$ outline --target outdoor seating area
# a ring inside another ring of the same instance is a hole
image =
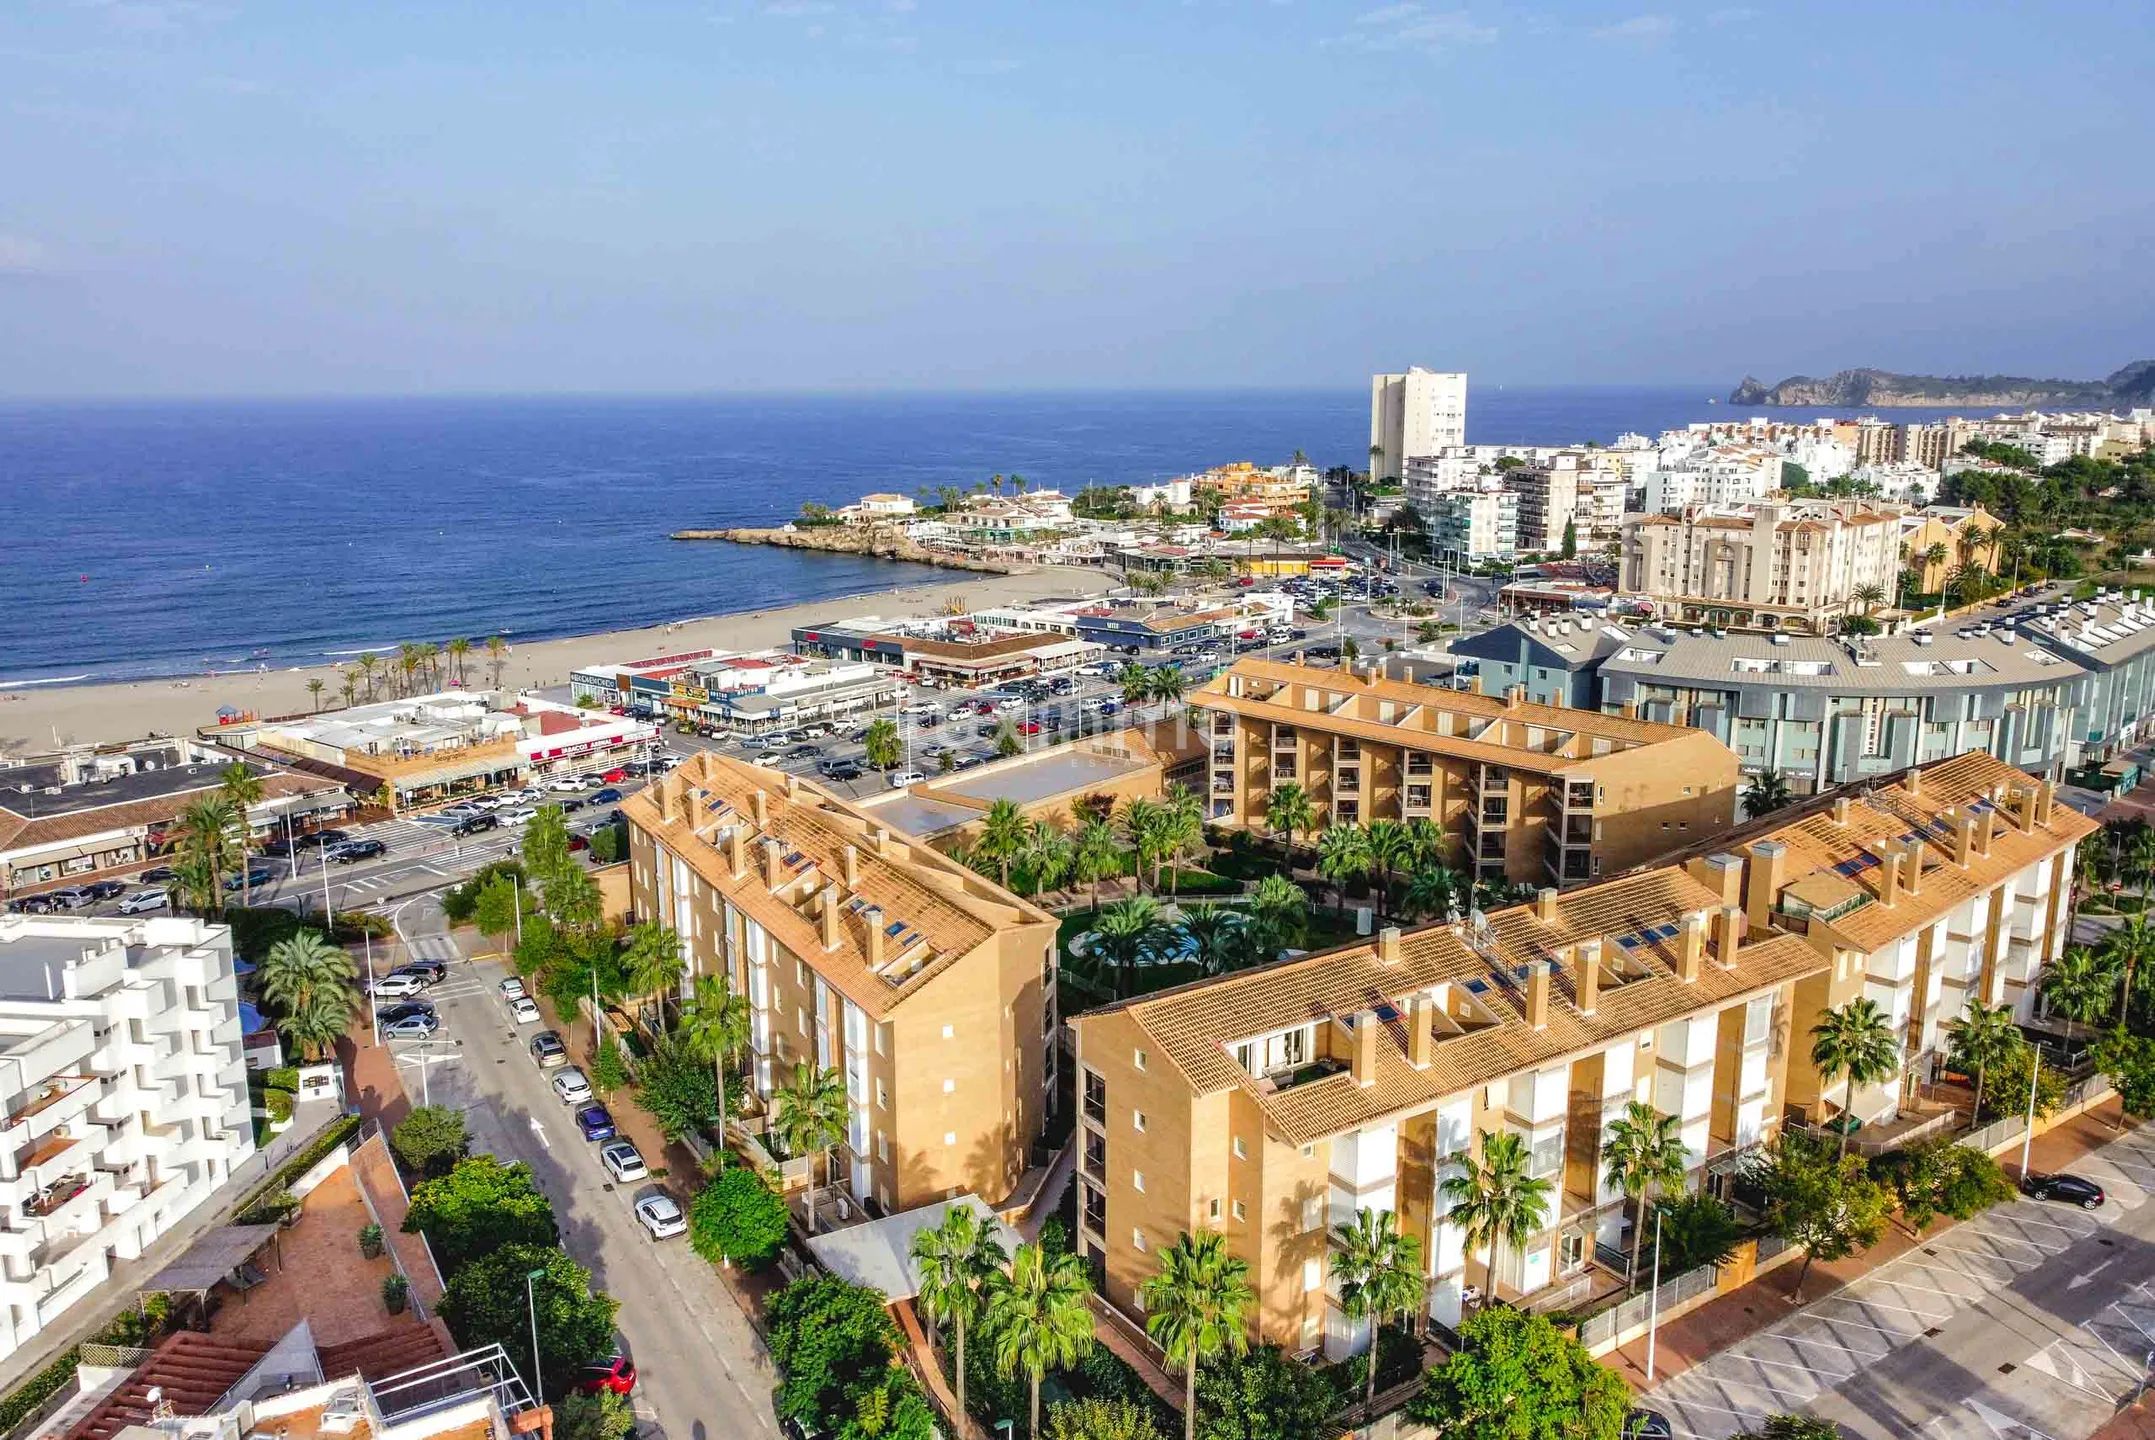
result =
[[[272,1343],[303,1318],[308,1321],[318,1342],[333,1344],[377,1333],[395,1321],[382,1301],[382,1282],[394,1269],[386,1251],[370,1259],[361,1253],[359,1234],[374,1218],[349,1167],[336,1171],[305,1197],[295,1220],[282,1227],[268,1227],[249,1263],[236,1272],[228,1268],[208,1291],[209,1333],[232,1342]]]

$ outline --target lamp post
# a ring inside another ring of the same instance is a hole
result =
[[[544,1269],[532,1269],[526,1275],[527,1307],[530,1319],[533,1364],[532,1395],[534,1403],[538,1403],[542,1396],[540,1351],[535,1302],[535,1282],[546,1274]]]
[[[1652,1288],[1650,1300],[1648,1343],[1645,1375],[1649,1385],[1653,1380],[1655,1371],[1658,1316],[1658,1293],[1661,1264],[1663,1212],[1657,1207],[1655,1214],[1656,1222],[1656,1233]]]
[[[2021,1176],[2024,1183],[2029,1172],[2032,1148],[2033,1124],[2040,1071],[2042,1060],[2040,1047],[2037,1047],[2031,1057],[2031,1077],[2021,1159]]]

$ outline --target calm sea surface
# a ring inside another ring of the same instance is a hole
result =
[[[921,566],[668,540],[673,529],[779,523],[810,499],[839,504],[868,491],[972,483],[998,471],[1066,489],[1168,476],[1236,458],[1278,463],[1299,447],[1320,465],[1367,463],[1367,391],[738,398],[404,400],[0,405],[0,683],[129,677],[319,663],[367,648],[455,635],[545,638],[843,595],[935,577]],[[1748,413],[1708,402],[1712,386],[1679,389],[1473,389],[1468,438],[1478,442],[1569,443]]]

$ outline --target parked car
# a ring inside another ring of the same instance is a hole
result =
[[[2102,1207],[2106,1200],[2105,1192],[2099,1185],[2080,1176],[2068,1173],[2029,1172],[2021,1181],[2021,1190],[2032,1197],[2075,1204],[2086,1210],[2094,1210]]]
[[[275,879],[274,872],[265,867],[252,867],[240,874],[231,876],[226,879],[223,886],[224,890],[233,892],[270,885]]]
[[[350,864],[369,859],[378,858],[388,853],[388,846],[381,840],[370,838],[343,842],[328,849],[325,853],[328,859],[341,864]]]
[[[176,873],[170,866],[156,866],[144,871],[138,878],[143,884],[165,884],[177,879]]]
[[[494,814],[479,813],[466,816],[453,825],[453,831],[456,835],[464,836],[497,829],[501,823]]]
[[[569,797],[556,802],[558,807],[565,815],[583,809],[587,803],[585,799],[578,797]]]
[[[823,772],[827,779],[840,782],[850,782],[860,779],[863,773],[859,765],[851,761],[838,761]]]
[[[373,981],[368,992],[377,999],[394,998],[400,999],[418,994],[425,986],[425,982],[415,975],[401,972],[392,972]]]
[[[120,902],[118,908],[120,914],[146,913],[147,912],[170,909],[170,896],[168,891],[160,886],[136,891],[126,896]]]
[[[526,992],[522,977],[511,975],[500,981],[497,988],[504,1000],[509,1001],[524,997]]]
[[[513,1022],[518,1025],[535,1024],[540,1022],[542,1015],[536,1003],[528,997],[520,997],[510,1002],[509,1010]]]
[[[572,853],[589,849],[590,843],[589,837],[582,833],[574,833],[568,836],[566,843],[566,849]]]
[[[83,887],[90,895],[93,901],[101,901],[113,898],[124,894],[127,888],[124,882],[117,880],[101,880]]]
[[[636,1217],[653,1242],[683,1235],[688,1228],[686,1218],[677,1202],[668,1194],[658,1193],[638,1199],[633,1207]]]
[[[588,780],[579,776],[569,776],[553,779],[547,788],[557,793],[580,792],[589,784]]]
[[[605,784],[618,784],[629,777],[625,768],[616,767],[604,772],[601,778]]]
[[[615,1138],[617,1132],[609,1111],[602,1105],[592,1104],[576,1112],[576,1120],[584,1139],[588,1141],[603,1141]]]
[[[587,1393],[607,1391],[626,1396],[633,1390],[637,1376],[637,1368],[627,1356],[618,1354],[603,1360],[593,1362],[582,1367],[576,1386],[577,1390]]]
[[[520,806],[500,812],[499,817],[501,823],[512,825],[525,824],[535,818],[537,811],[532,806]]]
[[[447,975],[447,965],[439,960],[421,958],[409,961],[396,967],[392,973],[409,974],[415,976],[424,984],[429,986],[440,983]]]
[[[385,1026],[416,1016],[434,1017],[436,1013],[435,1008],[431,1002],[413,999],[400,1002],[381,1009],[377,1012],[377,1020]]]
[[[300,835],[293,842],[295,848],[324,848],[348,841],[348,834],[343,830],[331,827]]]
[[[48,892],[45,898],[53,910],[75,910],[92,903],[93,898],[87,886],[70,886]],[[225,889],[238,889],[235,882],[228,880]]]
[[[49,914],[55,909],[48,895],[39,894],[21,898],[11,902],[11,908],[15,913],[26,914]]]
[[[907,770],[892,774],[889,778],[890,788],[901,789],[925,782],[926,777],[923,773],[915,770]]]
[[[557,1031],[549,1029],[540,1032],[530,1041],[528,1049],[533,1058],[542,1069],[558,1068],[567,1064],[568,1058],[566,1047]]]
[[[588,1079],[580,1068],[571,1066],[559,1069],[552,1079],[552,1088],[558,1099],[567,1104],[583,1104],[593,1100],[593,1092]]]
[[[382,1034],[388,1039],[422,1039],[430,1037],[440,1029],[439,1018],[432,1014],[411,1015],[382,1026]]]
[[[600,1160],[616,1183],[633,1183],[648,1178],[648,1167],[633,1142],[618,1139],[601,1145]]]
[[[596,805],[613,805],[618,804],[624,799],[623,792],[610,786],[597,792],[590,797],[589,803]]]

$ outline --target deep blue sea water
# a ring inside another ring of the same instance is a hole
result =
[[[841,504],[869,491],[971,483],[998,472],[1065,489],[1162,477],[1238,458],[1278,463],[1301,447],[1320,465],[1367,463],[1367,390],[1162,394],[338,400],[313,402],[3,403],[0,415],[0,681],[114,678],[320,663],[361,649],[456,635],[546,638],[844,595],[933,577],[922,567],[776,550],[668,542],[673,529],[779,523],[809,499]],[[1708,402],[1712,386],[1682,388],[1473,389],[1468,438],[1478,442],[1570,443],[1748,413]]]

